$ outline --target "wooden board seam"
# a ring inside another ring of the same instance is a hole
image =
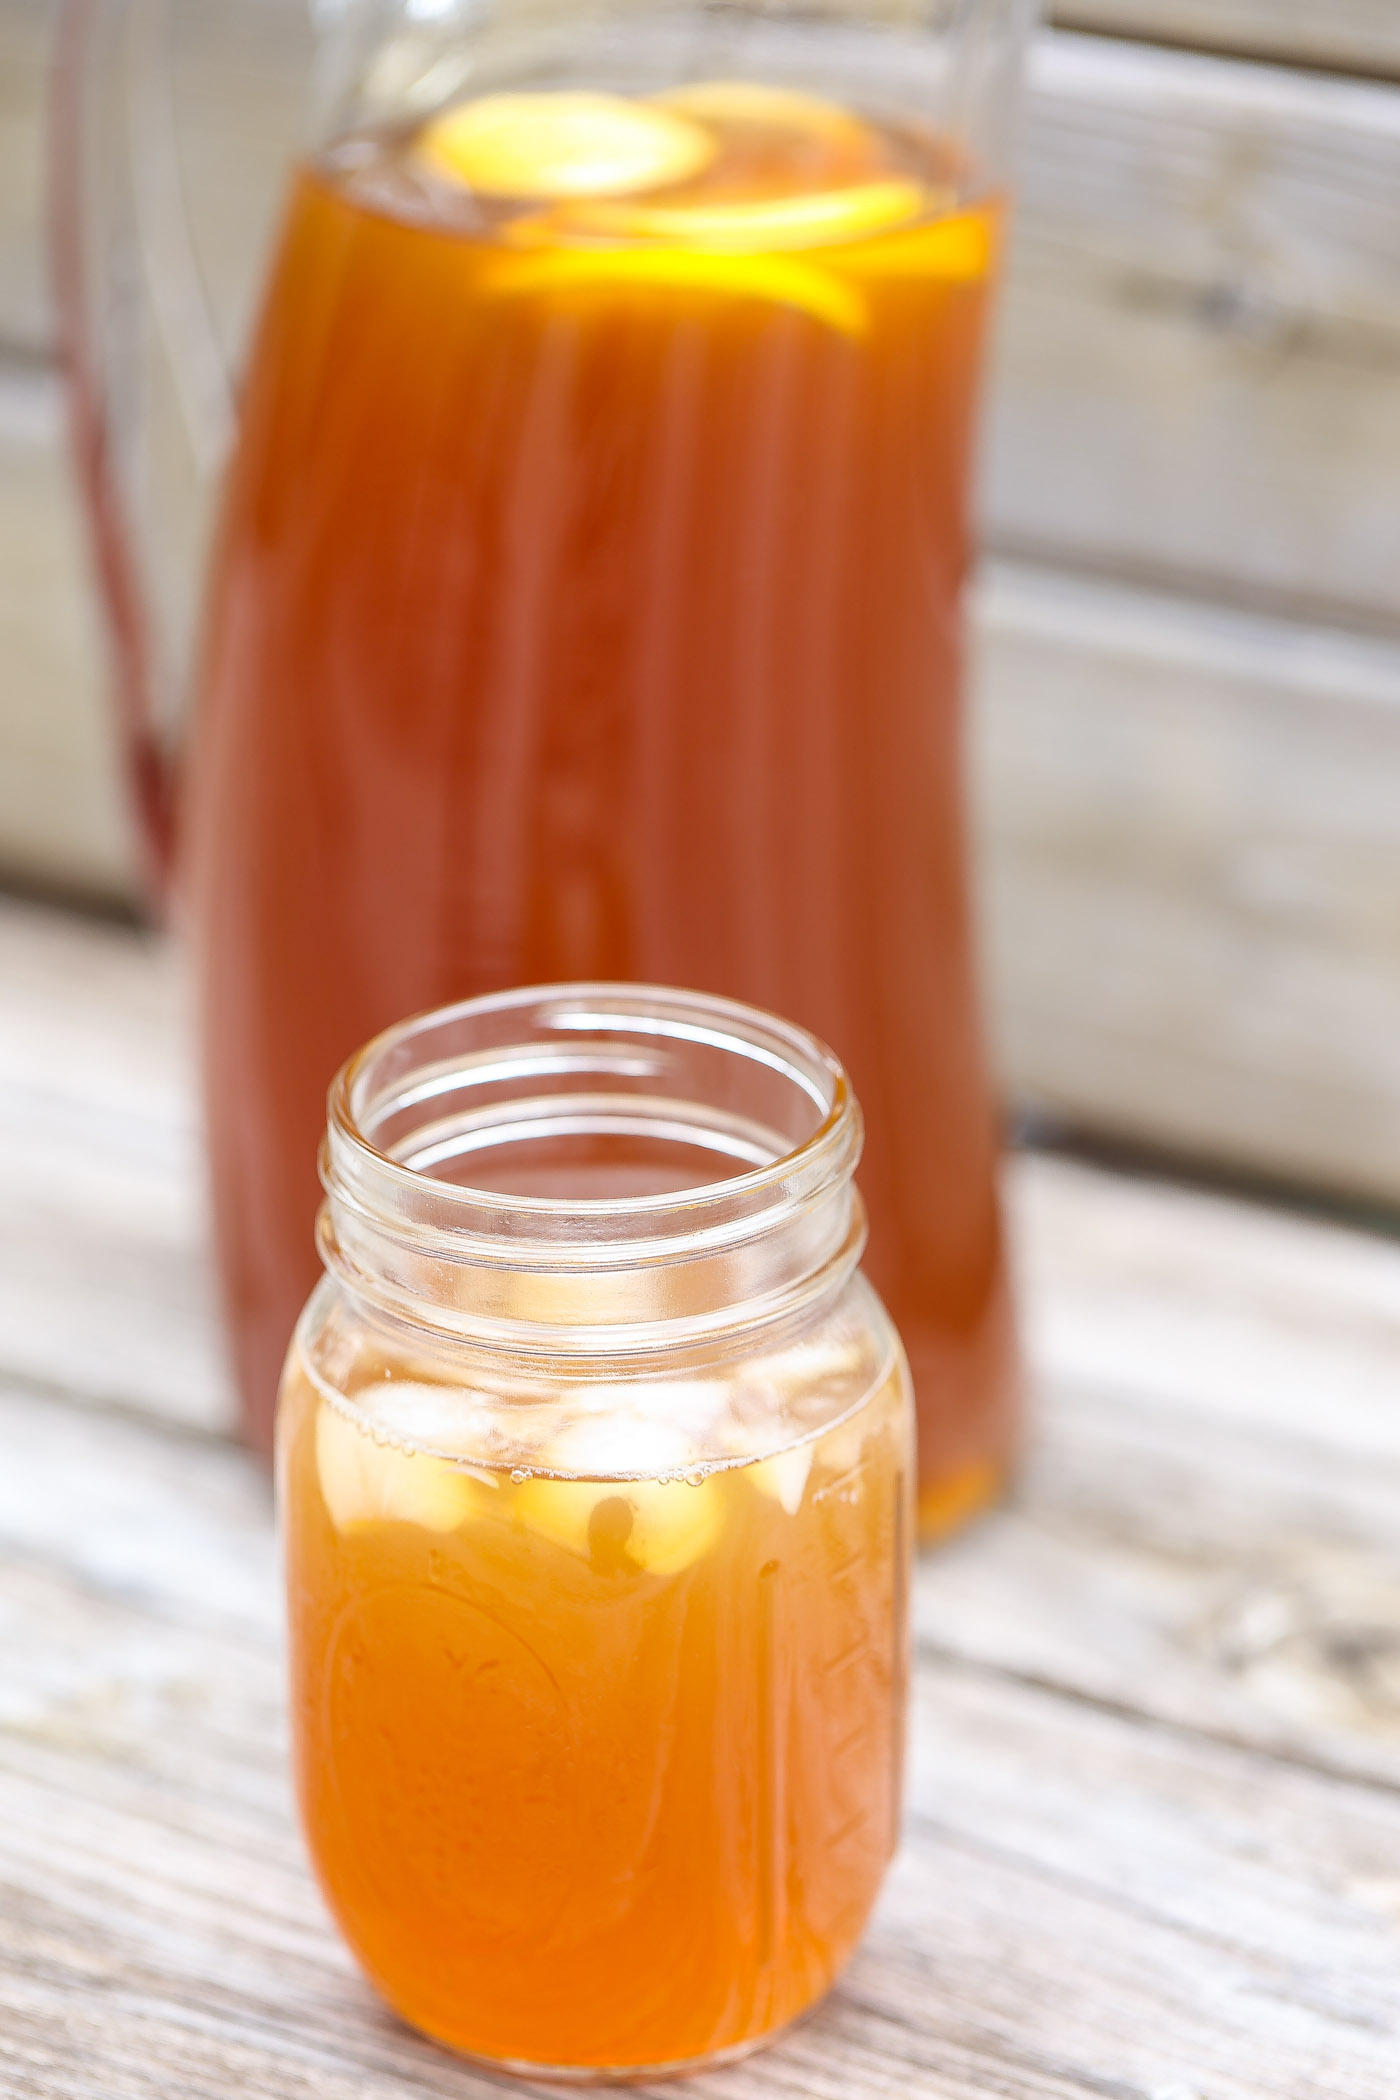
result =
[[[1400,1799],[1400,1784],[1375,1773],[1355,1770],[1309,1747],[1306,1754],[1288,1748],[1282,1741],[1273,1744],[1203,1723],[1193,1723],[1138,1707],[1079,1685],[1007,1663],[975,1659],[946,1644],[937,1636],[917,1629],[914,1648],[918,1663],[955,1673],[973,1683],[1004,1684],[1050,1699],[1071,1709],[1097,1713],[1163,1741],[1188,1747],[1207,1744],[1253,1763],[1323,1779],[1337,1785],[1390,1800]]]
[[[1125,21],[1111,9],[1071,4],[1050,8],[1048,26],[1062,33],[1087,35],[1152,50],[1211,57],[1246,64],[1256,64],[1318,77],[1390,84],[1400,81],[1400,66],[1379,56],[1369,61],[1355,52],[1330,56],[1319,48],[1300,49],[1281,41],[1274,44],[1265,35],[1256,39],[1241,36],[1175,33],[1162,23],[1137,25]]]

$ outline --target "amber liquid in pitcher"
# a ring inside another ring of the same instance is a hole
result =
[[[212,580],[189,824],[218,1238],[239,1374],[254,1433],[266,1441],[279,1367],[297,1311],[315,1277],[316,1149],[329,1077],[353,1047],[402,1014],[512,984],[589,978],[674,982],[764,1005],[835,1044],[865,1107],[869,1274],[905,1337],[919,1402],[921,1528],[936,1532],[994,1491],[1014,1439],[1015,1357],[996,1182],[996,1138],[971,956],[958,706],[966,480],[998,219],[996,201],[958,202],[949,154],[936,142],[801,95],[728,82],[621,108],[664,113],[651,175],[627,135],[608,191],[608,127],[581,180],[572,118],[511,129],[490,97],[411,132],[348,139],[299,176],[252,359]]]

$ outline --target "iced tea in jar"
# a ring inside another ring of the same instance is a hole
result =
[[[332,1087],[319,1235],[327,1272],[301,1317],[283,1377],[277,1448],[286,1548],[295,1761],[303,1822],[323,1891],[362,1968],[404,2018],[463,2053],[522,2072],[599,2077],[676,2072],[750,2049],[824,1994],[857,1944],[898,1834],[913,1485],[911,1388],[899,1338],[859,1268],[865,1220],[853,1182],[861,1118],[840,1065],[809,1034],[735,1003],[649,988],[582,985],[485,997],[391,1029],[350,1062]]]

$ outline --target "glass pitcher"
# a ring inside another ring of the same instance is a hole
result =
[[[194,939],[219,1261],[249,1436],[265,1446],[287,1337],[315,1276],[316,1152],[328,1082],[349,1051],[403,1014],[520,984],[579,979],[679,983],[781,1012],[836,1046],[867,1109],[868,1270],[907,1342],[919,1406],[921,1531],[936,1534],[994,1493],[1014,1450],[1018,1370],[997,1186],[997,1134],[975,983],[959,716],[969,469],[989,305],[1003,233],[1007,123],[1032,0],[343,0],[321,20],[311,125],[235,389],[188,232],[162,0],[68,0],[58,81],[56,252],[79,450],[114,636],[128,751],[155,894],[174,882]],[[175,782],[176,698],[195,704]],[[221,484],[207,563],[202,490]],[[177,454],[172,398],[195,441]],[[148,381],[158,352],[175,384]]]

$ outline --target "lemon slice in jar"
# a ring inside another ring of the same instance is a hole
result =
[[[535,1478],[518,1488],[514,1507],[526,1525],[588,1560],[602,1573],[644,1570],[660,1576],[676,1576],[714,1544],[719,1532],[721,1482],[703,1476],[693,1485],[685,1478]],[[549,1449],[548,1464],[584,1473],[618,1466],[655,1467],[658,1473],[683,1466],[691,1456],[691,1441],[668,1424],[635,1416],[572,1423]]]
[[[315,1435],[317,1471],[322,1497],[335,1528],[343,1534],[364,1525],[400,1521],[442,1534],[454,1530],[472,1514],[474,1495],[470,1477],[450,1461],[379,1442],[323,1400],[318,1410]]]
[[[424,127],[416,142],[416,155],[434,169],[486,196],[543,200],[626,195],[680,182],[697,174],[713,159],[717,145],[708,130],[684,115],[652,104],[594,91],[498,93],[452,107]]]

